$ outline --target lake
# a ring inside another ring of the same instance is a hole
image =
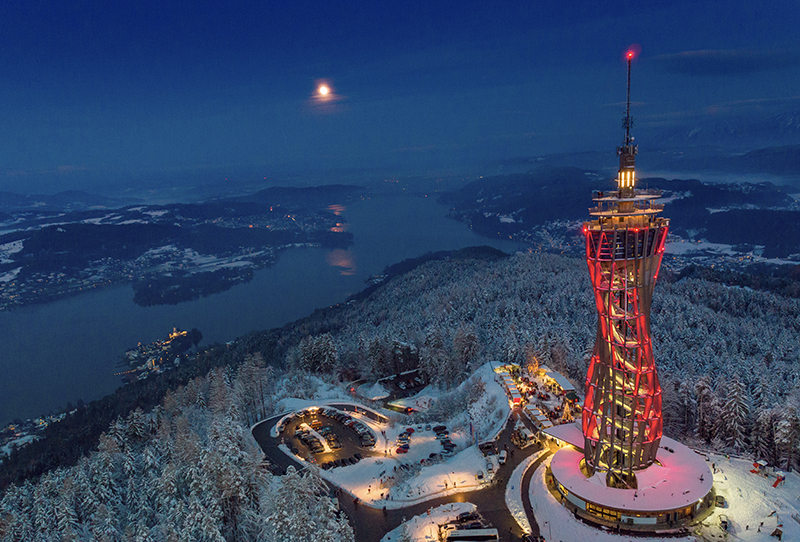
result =
[[[347,249],[295,248],[282,251],[274,267],[256,271],[252,281],[218,294],[173,306],[140,307],[133,303],[133,290],[129,284],[110,287],[43,305],[34,305],[0,313],[0,425],[18,417],[24,420],[58,410],[80,398],[88,402],[111,392],[122,383],[114,374],[124,351],[140,342],[147,343],[166,336],[174,327],[185,329],[197,328],[204,334],[201,345],[229,341],[250,331],[277,327],[310,314],[314,309],[342,302],[350,295],[366,288],[365,279],[381,272],[387,265],[432,251],[456,249],[476,245],[490,245],[508,252],[518,250],[519,243],[479,237],[464,224],[445,218],[446,208],[430,198],[406,196],[381,196],[355,202],[339,208],[354,236],[354,243]]]

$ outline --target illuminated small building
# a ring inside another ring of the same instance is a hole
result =
[[[630,72],[633,53],[628,53],[628,89],[624,144],[617,149],[620,160],[616,191],[599,192],[592,196],[597,205],[589,210],[594,220],[585,223],[586,255],[598,317],[596,340],[586,379],[586,391],[580,426],[568,424],[544,430],[545,436],[559,445],[566,445],[555,454],[549,467],[553,490],[572,511],[592,521],[611,526],[636,525],[640,528],[661,528],[690,521],[711,504],[713,477],[704,460],[687,447],[663,436],[662,399],[651,343],[650,309],[653,292],[664,251],[669,219],[658,216],[664,207],[654,201],[661,196],[660,191],[636,189],[635,158],[638,150],[631,135],[630,98]]]

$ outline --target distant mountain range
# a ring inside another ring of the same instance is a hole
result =
[[[714,146],[690,146],[655,148],[649,148],[637,158],[637,164],[641,171],[690,173],[693,178],[703,179],[704,173],[730,174],[734,181],[737,175],[756,175],[763,174],[765,178],[781,177],[785,183],[800,188],[800,145],[783,146],[762,148],[744,153],[733,153]],[[614,177],[616,170],[616,159],[613,149],[606,152],[589,151],[570,153],[563,153],[534,157],[524,157],[505,160],[495,164],[499,172],[527,171],[537,166],[574,167],[601,172]]]
[[[118,209],[142,203],[134,198],[115,198],[74,190],[48,195],[41,194],[27,195],[10,192],[0,192],[0,213],[6,213],[6,220],[10,214],[28,211],[45,212],[66,212],[96,209]],[[187,206],[208,206],[221,208],[227,204],[246,202],[270,205],[316,208],[332,199],[348,198],[364,189],[360,186],[333,184],[308,187],[271,187],[246,196],[212,199],[205,203],[184,204]],[[0,214],[0,221],[4,219]]]
[[[0,192],[0,212],[9,213],[25,211],[57,211],[61,212],[97,208],[118,208],[139,202],[134,200],[119,198],[113,198],[80,191],[65,191],[50,195],[37,194],[33,195],[26,195],[10,192]]]
[[[723,148],[751,148],[755,146],[777,146],[796,145],[800,140],[800,112],[788,112],[770,117],[753,119],[726,116],[719,118],[713,118],[694,123],[653,131],[653,137],[647,141],[649,146],[659,147],[713,146]]]
[[[764,257],[784,257],[800,253],[800,210],[797,203],[784,188],[768,182],[717,184],[693,180],[646,178],[639,180],[638,186],[663,189],[663,200],[666,204],[664,215],[672,219],[671,230],[689,239],[703,239],[718,243],[765,246]],[[525,173],[483,178],[468,184],[459,190],[441,195],[440,200],[451,208],[451,217],[469,224],[476,232],[492,237],[529,239],[531,232],[553,221],[579,221],[588,219],[587,209],[591,203],[591,195],[593,190],[612,190],[615,186],[614,180],[595,171],[541,165]]]

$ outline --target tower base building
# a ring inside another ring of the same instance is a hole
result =
[[[659,531],[679,528],[701,519],[714,506],[713,476],[704,458],[686,446],[665,436],[661,440],[654,463],[637,472],[638,487],[627,489],[607,486],[607,476],[599,472],[589,475],[585,466],[583,445],[584,437],[580,427],[572,423],[554,427],[543,431],[547,437],[561,446],[551,460],[547,476],[552,491],[570,511],[588,522],[608,527],[632,529],[643,531]]]

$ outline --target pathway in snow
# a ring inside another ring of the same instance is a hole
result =
[[[548,450],[541,450],[536,453],[528,457],[517,466],[509,478],[506,488],[505,495],[506,506],[523,531],[527,533],[533,532],[523,503],[523,477],[528,468]]]

